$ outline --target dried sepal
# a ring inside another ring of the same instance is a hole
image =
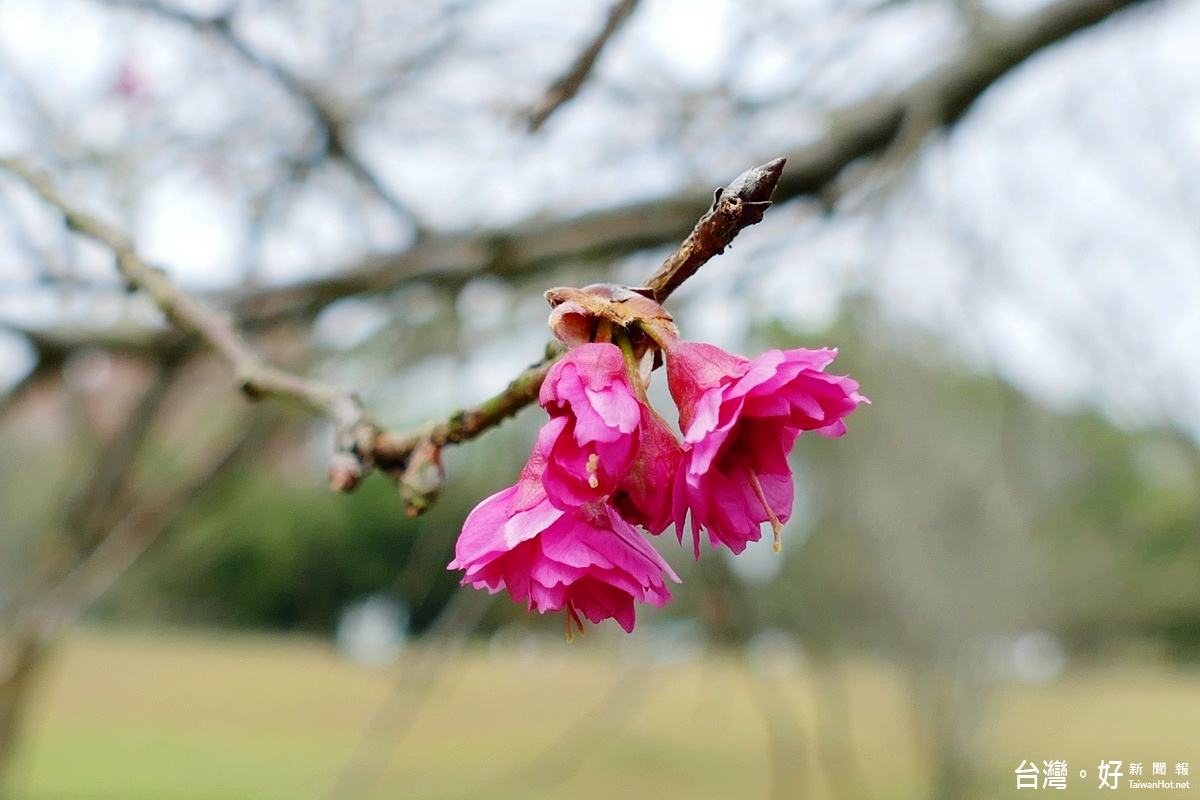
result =
[[[676,330],[670,314],[654,299],[654,293],[651,289],[613,284],[593,284],[582,288],[560,287],[549,290],[544,294],[552,309],[549,324],[555,335],[569,347],[575,347],[592,342],[610,340],[612,328],[619,328],[624,338],[630,342],[636,362],[647,364],[647,370],[662,363],[658,347],[644,332],[648,328]]]

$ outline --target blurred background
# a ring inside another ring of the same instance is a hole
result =
[[[833,372],[853,374],[870,398],[840,440],[800,437],[794,456],[798,503],[779,555],[757,546],[735,559],[707,550],[698,564],[667,534],[655,543],[684,580],[666,609],[642,609],[632,636],[607,622],[568,646],[559,617],[530,615],[503,596],[460,590],[445,564],[472,505],[515,480],[541,421],[537,408],[446,454],[447,491],[427,516],[406,518],[394,485],[377,474],[348,497],[326,490],[332,426],[282,402],[247,403],[223,367],[122,284],[109,251],[76,235],[18,176],[0,167],[0,790],[20,798],[873,798],[1011,797],[1020,767],[1066,761],[1066,797],[1097,792],[1100,762],[1119,761],[1121,776],[1188,781],[1200,750],[1200,3],[1094,0],[577,0],[7,0],[0,0],[0,153],[45,173],[66,200],[126,232],[142,256],[234,320],[270,362],[356,390],[385,426],[411,429],[493,395],[545,350],[546,287],[607,281],[643,283],[734,175],[782,154],[790,159],[773,208],[667,304],[685,336],[753,356],[771,347],[840,347]]]

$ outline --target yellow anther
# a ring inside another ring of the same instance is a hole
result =
[[[599,465],[599,459],[598,454],[592,453],[589,457],[586,466],[587,471],[590,473],[588,479],[588,485],[593,489],[598,488],[599,482],[596,475]]]

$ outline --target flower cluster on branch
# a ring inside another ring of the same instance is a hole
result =
[[[656,536],[673,525],[681,543],[689,521],[695,559],[700,557],[702,532],[714,548],[724,545],[736,554],[762,536],[762,523],[770,523],[779,550],[781,528],[791,515],[794,493],[788,455],[803,430],[837,438],[846,432],[844,419],[866,400],[853,379],[823,372],[837,354],[831,350],[772,350],[751,361],[711,345],[684,341],[667,313],[655,300],[627,287],[600,284],[580,289],[551,289],[551,329],[570,349],[548,372],[538,399],[549,415],[517,484],[487,498],[466,519],[450,568],[464,570],[463,583],[494,592],[507,589],[512,599],[540,612],[565,610],[567,639],[584,630],[582,617],[596,623],[612,617],[628,632],[635,626],[635,602],[661,607],[672,598],[666,584],[679,579],[637,528]],[[647,390],[653,367],[664,360],[682,440],[649,404]]]

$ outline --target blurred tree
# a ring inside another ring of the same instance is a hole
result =
[[[887,336],[873,306],[856,313],[861,336],[831,334],[831,339],[858,341],[843,365],[872,389],[873,407],[855,421],[853,435],[839,441],[809,440],[798,447],[809,537],[790,553],[779,575],[752,599],[757,615],[769,625],[796,631],[818,660],[835,664],[843,651],[885,653],[911,671],[916,725],[934,782],[931,797],[971,796],[977,764],[985,758],[978,741],[987,689],[1016,675],[1007,644],[1020,632],[1047,631],[1062,637],[1078,657],[1137,641],[1177,655],[1188,654],[1200,625],[1200,550],[1194,534],[1200,514],[1200,478],[1193,445],[1169,430],[1123,431],[1090,411],[1052,410],[1023,396],[992,376],[967,373],[950,358],[928,360],[946,345],[927,338]],[[766,331],[764,344],[794,346],[792,334]]]

